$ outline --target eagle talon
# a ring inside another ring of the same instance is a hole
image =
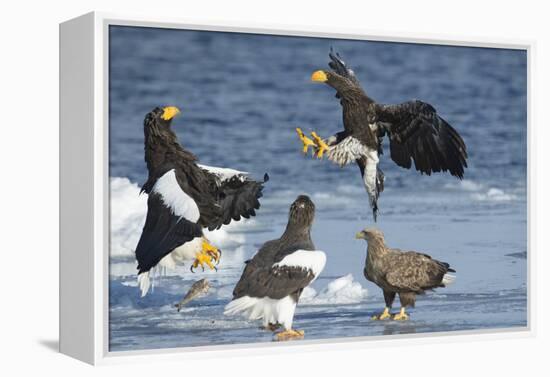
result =
[[[405,308],[401,308],[400,312],[399,313],[394,315],[393,318],[393,320],[401,321],[405,321],[409,319],[409,317],[405,312]]]
[[[314,141],[316,149],[317,149],[316,156],[317,158],[322,159],[323,157],[324,152],[328,150],[329,146],[325,143],[323,139],[316,134],[316,132],[311,132],[311,135]]]
[[[275,341],[283,341],[290,340],[303,339],[304,337],[304,331],[302,330],[297,330],[289,329],[291,330],[286,330],[275,334]]]
[[[194,272],[194,269],[200,266],[203,272],[205,270],[204,265],[206,265],[212,270],[217,270],[217,269],[212,262],[219,260],[219,254],[218,249],[211,245],[205,240],[203,240],[202,247],[201,251],[197,253],[194,261],[191,267],[191,271]]]
[[[386,307],[382,313],[378,315],[375,315],[370,318],[373,320],[383,320],[391,318],[391,316],[389,308]]]
[[[296,128],[296,132],[297,132],[299,137],[303,144],[303,153],[304,155],[307,154],[309,147],[315,147],[316,143],[315,145],[314,141],[307,137],[300,128]]]

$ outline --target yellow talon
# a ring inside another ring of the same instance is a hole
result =
[[[291,330],[287,330],[277,333],[275,336],[275,340],[278,341],[283,341],[297,339],[303,339],[304,337],[304,331],[302,330],[297,330],[289,329]]]
[[[405,309],[406,308],[402,307],[399,313],[395,315],[394,314],[393,320],[395,320],[404,321],[409,319],[409,316],[405,313]]]
[[[217,270],[217,269],[212,262],[218,262],[221,254],[218,249],[210,244],[203,238],[202,244],[201,251],[197,253],[194,261],[191,267],[191,271],[200,266],[204,271],[204,265],[207,265],[210,269]]]
[[[199,265],[204,271],[204,267],[205,263],[211,269],[216,269],[216,268],[212,263],[212,257],[206,253],[200,252],[196,254],[196,258],[192,266],[192,270],[198,267]]]
[[[314,147],[315,145],[315,143],[311,139],[304,135],[303,131],[299,128],[296,128],[296,132],[297,132],[299,137],[303,144],[303,153],[306,155],[310,146]]]
[[[391,317],[390,311],[388,307],[386,307],[382,313],[378,315],[375,315],[370,318],[373,320],[382,320],[387,319]]]
[[[329,146],[324,142],[322,138],[318,136],[315,132],[311,132],[315,145],[317,149],[317,158],[322,159],[323,157],[324,152],[328,150]]]
[[[219,249],[210,244],[204,239],[203,238],[202,247],[202,253],[205,254],[209,255],[214,261],[218,262],[221,256],[221,253]]]

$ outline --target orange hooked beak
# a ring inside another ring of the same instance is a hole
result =
[[[311,80],[315,82],[326,82],[328,79],[326,72],[322,70],[318,70],[313,73],[311,77]]]
[[[177,107],[173,106],[169,106],[162,109],[164,110],[164,111],[161,117],[162,119],[167,121],[170,120],[180,113],[180,111]]]

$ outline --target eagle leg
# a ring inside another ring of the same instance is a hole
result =
[[[297,132],[299,137],[303,144],[303,153],[306,155],[310,146],[314,148],[315,144],[311,139],[304,135],[303,131],[299,128],[296,128],[296,132]]]
[[[298,330],[290,329],[277,333],[275,336],[275,341],[283,341],[292,340],[303,339],[304,337],[304,331],[302,330]]]
[[[384,320],[390,318],[391,318],[390,309],[389,307],[385,307],[383,312],[381,314],[372,316],[371,319],[374,320]]]
[[[320,159],[324,158],[323,157],[324,152],[328,150],[330,148],[329,147],[322,138],[317,135],[316,132],[311,132],[311,135],[315,144],[316,150],[316,157]]]
[[[399,313],[394,315],[393,317],[393,321],[394,320],[404,321],[409,319],[409,317],[405,312],[405,307],[401,307],[401,309]]]
[[[277,330],[281,327],[281,325],[277,323],[269,323],[265,326],[261,326],[260,329],[269,331],[274,332]]]

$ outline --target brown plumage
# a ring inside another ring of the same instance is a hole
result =
[[[429,255],[412,251],[404,251],[387,247],[382,232],[376,229],[367,228],[357,234],[355,238],[367,240],[368,244],[364,273],[366,279],[376,284],[383,290],[386,306],[383,313],[374,319],[387,319],[396,294],[399,294],[402,310],[394,319],[407,319],[405,312],[405,307],[415,307],[416,294],[422,294],[427,290],[445,286],[451,283],[454,278],[449,272],[455,272],[448,264],[431,258]]]
[[[339,54],[331,51],[329,55],[330,59],[330,70],[319,70],[313,73],[312,81],[324,83],[334,89],[342,107],[344,130],[324,140],[312,133],[315,142],[301,136],[305,144],[316,145],[319,159],[325,151],[328,159],[342,166],[355,162],[359,167],[369,199],[375,221],[378,209],[377,199],[382,191],[385,177],[378,167],[379,157],[383,153],[382,144],[384,136],[388,135],[389,141],[390,157],[398,166],[409,169],[414,165],[419,172],[428,175],[439,172],[447,172],[462,180],[467,163],[467,154],[465,142],[456,130],[438,114],[433,106],[422,101],[414,100],[398,104],[380,104],[370,97],[360,84],[352,69],[343,61]]]

